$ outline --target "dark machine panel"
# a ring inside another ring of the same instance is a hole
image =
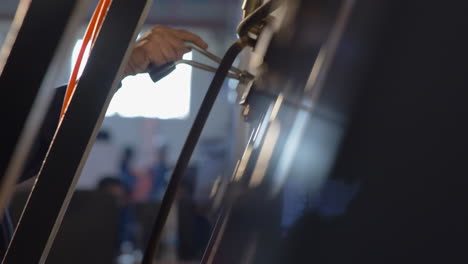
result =
[[[297,1],[298,8],[286,31],[279,31],[269,46],[265,59],[268,70],[249,96],[251,115],[256,128],[227,190],[217,227],[203,263],[425,263],[436,261],[442,263],[464,263],[468,260],[464,250],[468,235],[467,222],[468,212],[464,207],[468,200],[467,168],[464,161],[468,155],[468,126],[465,121],[468,114],[468,109],[464,103],[467,93],[463,87],[468,83],[466,66],[468,38],[462,33],[468,23],[463,14],[468,10],[465,6],[408,3],[404,1]],[[345,8],[353,5],[329,68],[312,87],[310,93],[305,92],[324,47],[328,47]]]

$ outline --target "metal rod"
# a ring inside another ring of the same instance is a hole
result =
[[[163,229],[172,205],[175,200],[177,190],[182,180],[194,149],[197,143],[207,119],[230,68],[235,59],[245,46],[245,42],[239,39],[229,48],[221,62],[219,67],[212,81],[199,110],[177,162],[168,185],[159,210],[143,260],[141,264],[152,264],[157,251]]]
[[[197,50],[198,52],[215,62],[219,64],[221,63],[221,58],[205,49],[204,49],[200,47],[194,43],[189,41],[184,41],[185,46],[189,48]],[[241,74],[242,72],[243,71],[233,66],[232,67],[231,65],[230,70],[238,74]]]

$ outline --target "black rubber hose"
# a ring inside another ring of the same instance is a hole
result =
[[[152,264],[155,257],[165,223],[167,219],[172,205],[175,199],[177,190],[182,180],[194,149],[198,141],[209,114],[221,89],[225,79],[235,59],[245,46],[245,42],[239,39],[229,48],[222,60],[218,68],[201,105],[195,120],[191,128],[186,141],[182,149],[163,198],[161,206],[154,224],[148,245],[143,258],[142,264]]]

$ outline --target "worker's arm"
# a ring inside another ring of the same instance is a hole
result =
[[[125,69],[123,78],[127,76],[149,71],[150,65],[159,66],[182,58],[183,54],[190,50],[183,45],[183,41],[191,41],[203,48],[207,48],[207,44],[198,36],[184,30],[173,29],[159,25],[154,27],[137,40]],[[25,181],[37,175],[44,159],[53,136],[57,127],[61,109],[66,89],[66,85],[56,89],[52,102],[50,105],[44,121],[38,135],[38,138],[33,146],[26,164],[25,170],[22,174],[20,181]],[[32,183],[33,181],[27,181]]]

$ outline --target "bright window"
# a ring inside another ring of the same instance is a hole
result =
[[[178,65],[176,69],[166,77],[155,83],[151,79],[148,74],[140,74],[125,78],[122,82],[122,86],[116,93],[113,98],[107,111],[106,116],[112,116],[117,115],[128,118],[137,117],[168,119],[182,119],[188,117],[190,110],[190,96],[191,74],[191,67],[186,65]],[[72,53],[72,68],[76,60],[82,41],[78,40]],[[191,52],[184,55],[184,59],[190,60],[192,56]],[[88,53],[85,54],[84,63],[88,57]],[[84,67],[80,67],[80,76],[82,71]]]

